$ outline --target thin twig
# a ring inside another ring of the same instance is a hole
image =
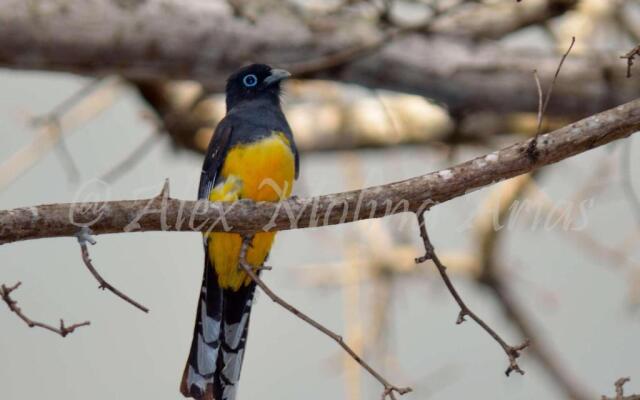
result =
[[[90,82],[74,93],[56,106],[44,115],[32,118],[30,122],[34,128],[49,128],[57,139],[57,153],[70,181],[75,182],[79,180],[80,174],[79,170],[67,146],[62,130],[62,125],[61,120],[63,116],[84,99],[98,89],[105,79],[92,79]]]
[[[380,93],[379,90],[373,89],[371,91],[381,107],[386,119],[388,122],[391,129],[392,137],[395,139],[401,136],[400,128],[398,125],[396,118],[393,114],[392,110],[390,110],[388,106],[385,102]]]
[[[50,115],[52,116],[39,117],[48,119],[47,121],[37,124],[38,126],[42,125],[49,135],[56,140],[56,145],[55,147],[56,151],[64,170],[66,171],[69,182],[77,182],[80,178],[80,174],[79,169],[73,158],[73,157],[67,146],[59,116],[55,115]]]
[[[36,127],[48,124],[52,119],[59,119],[60,116],[66,114],[69,110],[82,101],[89,95],[95,91],[100,85],[107,80],[103,78],[101,79],[94,79],[53,108],[53,109],[43,116],[36,117],[31,120],[31,124]]]
[[[542,128],[543,116],[543,97],[544,97],[542,88],[541,84],[537,70],[533,70],[534,79],[536,84],[538,95],[538,101],[537,120],[536,139],[540,133]]]
[[[532,161],[537,160],[537,139],[541,133],[543,120],[555,85],[564,62],[575,44],[575,37],[572,37],[571,44],[567,50],[563,55],[559,63],[549,88],[544,99],[544,102],[541,102],[542,95],[542,91],[538,76],[536,71],[534,71],[534,75],[538,89],[539,99],[538,120],[537,131],[535,137],[530,142],[527,150],[527,154]]]
[[[401,388],[391,384],[361,358],[346,344],[341,336],[335,333],[302,312],[284,300],[276,294],[262,281],[254,270],[252,266],[247,263],[246,258],[247,252],[253,236],[244,236],[239,257],[239,265],[264,292],[273,301],[299,318],[335,341],[357,362],[370,374],[383,385],[384,389],[382,396],[383,400],[388,397],[392,400],[396,400],[395,393],[403,395],[411,391],[410,387]]]
[[[624,386],[626,383],[630,381],[630,377],[622,377],[617,380],[614,384],[616,391],[616,398],[620,398],[624,396]]]
[[[161,139],[156,133],[152,133],[122,160],[115,165],[108,171],[102,175],[101,180],[102,180],[108,183],[113,183],[132,168],[137,163],[141,161],[144,157],[155,145],[160,143]]]
[[[614,383],[616,394],[615,398],[611,398],[603,395],[601,398],[603,400],[640,400],[640,395],[637,394],[624,396],[624,385],[631,380],[629,377],[621,377]]]
[[[529,339],[516,346],[509,345],[482,319],[471,310],[469,308],[461,298],[447,274],[446,269],[436,254],[433,246],[429,238],[423,214],[416,213],[418,221],[420,232],[425,248],[425,255],[421,257],[416,258],[416,263],[421,263],[431,259],[435,264],[446,286],[460,308],[456,324],[460,324],[465,321],[465,317],[468,316],[472,319],[486,331],[503,349],[509,360],[509,366],[504,373],[509,376],[511,372],[516,372],[520,374],[524,374],[524,372],[517,363],[517,358],[521,356],[521,351],[529,346]]]
[[[79,174],[74,162],[66,146],[62,141],[79,123],[83,123],[87,121],[112,103],[116,93],[112,89],[118,81],[105,78],[81,89],[59,104],[45,115],[31,119],[30,124],[35,128],[39,128],[37,134],[30,143],[14,153],[0,164],[0,190],[4,189],[39,161],[54,148],[56,149],[70,180],[75,180]],[[105,82],[97,88],[97,84]]]
[[[624,55],[620,56],[621,59],[627,59],[627,72],[626,76],[627,78],[631,78],[631,69],[633,65],[636,56],[640,56],[640,44],[632,49],[627,53]]]
[[[559,63],[549,88],[546,94],[543,106],[542,112],[541,119],[538,123],[538,130],[537,135],[539,135],[543,118],[545,114],[554,88],[558,77],[564,63],[567,57],[571,51],[575,43],[575,37],[572,37],[570,45],[566,52],[563,55]]]
[[[69,326],[65,326],[63,319],[60,319],[60,323],[59,328],[40,322],[32,320],[23,313],[20,307],[18,307],[17,302],[10,297],[10,294],[20,286],[22,282],[17,282],[15,285],[8,287],[3,283],[0,287],[0,296],[12,312],[14,313],[30,327],[39,327],[50,331],[60,335],[60,336],[65,337],[69,334],[75,331],[76,328],[90,325],[90,321],[87,321],[80,323],[73,324]]]
[[[80,245],[82,258],[85,265],[90,272],[99,283],[99,289],[107,289],[125,301],[144,312],[148,314],[149,309],[134,300],[107,282],[97,271],[93,265],[88,251],[87,242],[95,245],[95,241],[91,236],[89,231],[87,228],[83,228],[77,235],[78,241]]]

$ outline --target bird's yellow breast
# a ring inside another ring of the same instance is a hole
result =
[[[214,187],[209,195],[209,201],[235,201],[244,197],[257,201],[277,201],[290,196],[295,175],[295,157],[286,136],[281,132],[274,132],[271,136],[246,144],[237,145],[228,151],[221,170],[223,181]],[[250,282],[251,278],[238,268],[238,260],[242,240],[239,234],[214,232],[209,234],[208,255],[217,272],[219,286],[236,290]],[[274,232],[255,234],[252,244],[247,253],[247,261],[256,268],[261,266],[270,250],[275,236]]]

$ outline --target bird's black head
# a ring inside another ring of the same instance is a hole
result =
[[[291,76],[287,71],[279,69],[273,69],[269,66],[264,64],[252,64],[238,70],[228,78],[226,88],[226,103],[228,111],[241,102],[261,98],[266,98],[274,100],[279,105],[280,85],[281,81]]]

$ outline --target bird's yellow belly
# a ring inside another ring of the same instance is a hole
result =
[[[209,195],[209,201],[235,201],[244,197],[257,201],[277,201],[290,196],[295,174],[295,159],[288,140],[281,132],[275,132],[272,136],[252,143],[236,146],[228,151],[221,170],[222,182],[213,188]],[[217,274],[220,287],[237,290],[243,285],[247,285],[252,279],[237,267],[242,240],[240,234],[213,232],[208,235],[208,254]],[[247,253],[247,262],[256,268],[261,266],[270,251],[276,232],[255,233],[252,244]]]

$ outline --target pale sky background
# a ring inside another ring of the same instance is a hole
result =
[[[64,338],[43,330],[29,328],[0,303],[0,392],[3,400],[55,399],[179,399],[178,385],[190,343],[202,268],[202,245],[198,233],[138,233],[100,236],[90,250],[95,265],[108,281],[151,309],[147,316],[108,292],[101,292],[82,262],[75,238],[44,239],[0,246],[0,283],[24,282],[13,296],[29,317],[54,324],[61,316],[68,323],[90,320],[92,324]],[[522,224],[508,232],[500,256],[516,277],[510,287],[565,365],[583,385],[597,395],[613,395],[613,381],[622,376],[632,376],[627,393],[640,392],[640,313],[630,308],[629,293],[633,272],[592,256],[561,232],[534,229]],[[384,372],[394,384],[413,386],[415,391],[402,399],[561,399],[561,395],[526,351],[520,362],[527,375],[504,377],[507,360],[501,349],[472,321],[456,327],[457,307],[434,274],[397,279],[393,294],[390,343],[395,362]],[[340,347],[258,293],[238,399],[316,400],[345,398]],[[108,170],[151,133],[151,127],[139,117],[143,106],[132,91],[124,90],[113,107],[66,138],[68,146],[82,173],[81,183],[69,183],[56,152],[52,152],[0,194],[0,209],[73,200],[79,189]],[[279,235],[268,263],[275,268],[264,277],[281,296],[338,332],[343,331],[343,296],[340,288],[316,289],[299,279],[305,265],[343,260],[343,243],[355,225],[283,232]],[[84,79],[62,74],[21,73],[2,70],[0,76],[0,160],[4,160],[33,139],[35,133],[26,123],[26,116],[43,114],[87,83]],[[171,182],[171,196],[194,200],[201,159],[192,153],[175,151],[166,139],[103,195],[109,199],[141,198],[156,194],[167,176]],[[450,164],[441,154],[422,146],[361,153],[366,186],[431,172]],[[603,194],[596,196],[587,216],[587,232],[604,243],[616,245],[638,229],[616,175]],[[485,189],[434,208],[429,217],[431,238],[440,252],[470,249],[470,233],[464,226],[490,189]],[[633,145],[629,140],[596,150],[551,167],[544,173],[541,188],[554,202],[570,198],[595,165],[608,156],[616,169],[620,146]],[[346,164],[340,154],[303,154],[298,195],[316,195],[348,189],[342,171]],[[469,305],[514,345],[522,340],[501,313],[490,292],[462,278],[454,281]],[[378,399],[381,387],[365,374],[363,398]],[[640,192],[640,143],[633,143],[635,189]],[[411,218],[404,225],[416,242],[416,255],[420,255],[416,228]],[[464,150],[458,157],[458,162],[480,151]],[[631,265],[640,263],[640,251],[635,251]],[[370,317],[363,306],[363,318]]]

